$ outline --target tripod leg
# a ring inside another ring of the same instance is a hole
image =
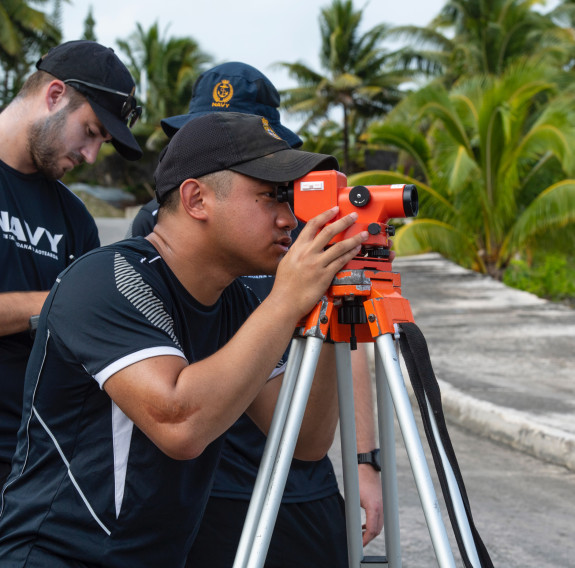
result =
[[[443,521],[441,517],[439,506],[415,422],[409,399],[399,364],[398,357],[391,334],[387,333],[376,337],[377,355],[381,358],[406,448],[434,549],[440,568],[449,567],[455,568],[455,563]]]
[[[474,568],[480,568],[481,564],[477,552],[477,550],[463,502],[459,486],[441,440],[434,414],[426,394],[426,400],[428,412],[433,433],[441,459],[446,476],[450,494],[459,528],[465,549],[471,563]]]
[[[278,397],[262,458],[236,554],[234,566],[242,567],[246,565],[253,543],[257,526],[257,522],[260,517],[273,468],[293,393],[297,379],[302,359],[305,345],[304,339],[296,337],[292,341],[286,369]]]
[[[379,439],[381,451],[381,464],[382,470],[381,474],[384,514],[384,529],[386,553],[388,563],[391,568],[402,568],[401,555],[397,479],[394,426],[394,412],[392,399],[386,379],[381,357],[375,357],[375,369],[377,396]]]
[[[351,568],[358,566],[363,558],[363,546],[361,532],[361,519],[357,457],[357,447],[352,372],[350,346],[346,343],[335,343],[337,372],[341,446],[343,471],[348,554],[348,563]]]
[[[245,566],[252,568],[261,568],[264,564],[286,481],[313,380],[323,342],[323,338],[307,337],[305,349],[293,394],[276,454],[274,464],[258,523],[253,534],[253,541],[247,561],[237,555],[233,567],[237,568]]]

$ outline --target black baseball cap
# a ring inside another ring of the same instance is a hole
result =
[[[274,131],[292,147],[300,147],[303,142],[299,136],[281,124],[279,115],[280,97],[276,88],[266,76],[253,66],[240,62],[228,62],[216,66],[202,73],[194,84],[188,113],[161,119],[161,125],[167,136],[171,137],[185,124],[192,119],[213,112],[234,112],[258,115],[266,118]]]
[[[129,160],[136,160],[142,157],[142,151],[129,128],[141,112],[134,97],[135,83],[130,73],[111,48],[107,48],[94,41],[76,40],[61,44],[49,50],[36,64],[37,69],[47,72],[74,88],[85,96],[96,115],[112,138],[112,144],[123,157]]]
[[[333,156],[294,149],[274,131],[265,117],[241,113],[227,112],[213,112],[189,121],[175,134],[161,156],[154,175],[156,187],[156,196],[160,204],[168,192],[180,186],[183,181],[190,178],[197,178],[217,171],[230,170],[258,179],[275,183],[288,182],[298,179],[313,170],[327,170],[338,169],[338,162]]]

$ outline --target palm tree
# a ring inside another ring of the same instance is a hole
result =
[[[19,90],[32,65],[37,61],[41,54],[46,52],[51,47],[59,43],[61,39],[61,32],[56,23],[45,13],[31,7],[29,2],[21,0],[3,0],[0,4],[0,71],[1,75],[0,94],[0,108],[9,102]]]
[[[128,40],[117,40],[118,45],[127,58],[127,65],[139,87],[138,91],[144,108],[143,119],[140,129],[145,128],[148,135],[148,145],[153,146],[158,142],[165,143],[165,138],[159,125],[162,118],[186,112],[191,94],[193,83],[202,71],[204,65],[211,62],[212,58],[201,50],[196,41],[191,38],[168,38],[161,36],[157,22],[146,31],[139,23],[136,30]]]
[[[96,36],[95,31],[96,22],[93,16],[92,6],[90,6],[86,17],[84,21],[84,31],[81,39],[92,41],[98,41]]]
[[[407,39],[411,45],[404,49],[401,60],[403,64],[442,74],[444,85],[452,85],[461,77],[469,77],[478,74],[501,74],[511,64],[522,58],[536,55],[558,69],[573,61],[575,46],[571,27],[575,10],[572,0],[566,0],[559,6],[547,13],[534,10],[534,5],[543,4],[540,0],[448,0],[439,13],[426,27],[404,26],[393,28],[389,37]]]
[[[575,113],[572,103],[574,87],[559,88],[557,77],[549,67],[530,60],[508,68],[501,77],[483,76],[462,81],[450,91],[438,84],[433,84],[411,95],[390,114],[386,123],[371,125],[368,136],[370,144],[390,145],[401,150],[408,173],[368,172],[352,177],[348,182],[357,184],[417,183],[421,196],[420,218],[403,226],[394,239],[397,252],[413,254],[433,250],[465,266],[498,278],[516,253],[536,246],[538,237],[548,233],[552,234],[575,222]]]
[[[333,0],[331,5],[321,10],[320,22],[321,42],[320,61],[324,74],[315,71],[300,62],[294,63],[281,62],[276,65],[286,69],[291,77],[297,80],[299,87],[281,91],[282,105],[288,112],[305,118],[302,128],[306,130],[324,121],[332,109],[340,109],[342,113],[344,171],[350,172],[350,139],[353,134],[358,135],[372,118],[384,116],[401,98],[402,94],[398,87],[406,80],[404,73],[385,67],[391,55],[382,48],[381,44],[389,28],[386,24],[379,24],[362,35],[359,31],[362,13],[354,9],[352,0]]]
[[[572,39],[571,30],[559,26],[547,15],[533,9],[533,5],[544,4],[539,0],[450,0],[445,4],[440,13],[430,25],[436,29],[453,29],[455,47],[453,62],[467,75],[479,72],[499,74],[511,63],[520,58],[537,54],[545,54],[551,62],[559,57],[559,64],[564,60],[564,49],[573,53],[574,44]]]

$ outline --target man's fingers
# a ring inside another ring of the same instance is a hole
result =
[[[383,527],[383,517],[377,509],[372,511],[366,511],[366,521],[363,527],[363,544],[364,546],[380,534]]]
[[[314,239],[315,243],[322,248],[326,246],[336,235],[350,227],[357,219],[357,213],[353,212],[331,223],[330,222],[337,214],[339,210],[337,206],[318,215],[310,220],[302,231],[302,235],[306,230],[310,239]]]
[[[330,268],[334,267],[338,270],[344,265],[351,260],[358,254],[361,248],[361,243],[365,241],[368,237],[367,231],[363,231],[343,241],[334,244],[324,251],[324,262],[325,266]],[[336,268],[337,265],[341,265],[340,266]]]
[[[339,207],[337,206],[323,212],[309,220],[302,231],[302,233],[307,232],[311,232],[312,237],[327,223],[336,216],[339,211]]]

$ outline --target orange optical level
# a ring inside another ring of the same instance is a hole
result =
[[[365,229],[370,235],[364,246],[389,247],[388,237],[393,235],[393,227],[387,227],[387,221],[392,218],[416,217],[418,210],[418,198],[416,186],[409,184],[399,184],[375,186],[360,186],[348,187],[346,175],[335,170],[326,171],[313,171],[284,188],[279,188],[278,199],[283,202],[288,201],[296,217],[304,222],[333,207],[339,206],[339,213],[335,220],[354,211],[359,215],[356,223],[346,231],[336,236],[332,242],[343,240]]]

